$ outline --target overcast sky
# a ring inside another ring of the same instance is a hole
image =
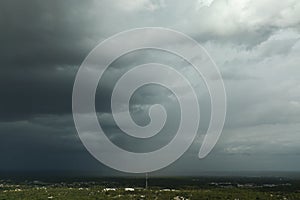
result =
[[[153,50],[143,50],[126,55],[115,61],[100,83],[97,91],[96,106],[100,121],[110,139],[121,147],[132,151],[143,152],[159,148],[167,143],[178,126],[178,101],[168,101],[171,94],[167,89],[154,86],[147,86],[137,91],[132,98],[132,117],[138,124],[148,124],[147,105],[154,103],[161,103],[166,106],[169,116],[164,130],[149,141],[143,141],[125,136],[115,124],[110,113],[110,97],[114,82],[127,70],[136,65],[155,61],[172,66],[187,76],[198,90],[197,94],[200,98],[201,122],[198,137],[183,157],[158,173],[167,174],[199,174],[206,171],[231,171],[252,170],[275,171],[296,171],[300,169],[300,9],[300,1],[296,0],[279,1],[275,0],[152,0],[103,0],[41,1],[1,0],[0,5],[0,157],[0,170],[40,170],[59,170],[96,171],[100,174],[109,174],[117,172],[101,164],[88,153],[77,136],[72,116],[72,89],[76,73],[80,65],[89,52],[100,42],[116,33],[133,28],[155,26],[170,28],[189,35],[205,47],[220,69],[224,80],[228,100],[227,116],[224,130],[219,141],[207,158],[199,161],[197,154],[210,117],[210,102],[208,93],[203,82],[195,76],[190,66],[178,57]]]

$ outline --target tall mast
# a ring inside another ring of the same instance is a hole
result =
[[[145,178],[145,189],[148,189],[148,173],[146,173]]]

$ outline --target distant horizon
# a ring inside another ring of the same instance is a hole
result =
[[[121,178],[145,178],[145,173],[134,174],[128,173],[119,173],[104,174],[99,172],[93,171],[88,171],[54,170],[29,170],[25,171],[15,170],[0,170],[0,179],[4,177],[12,177],[16,178],[21,177],[54,177],[61,178],[65,177],[74,178],[114,178],[112,177]],[[148,173],[149,178],[164,178],[189,177],[193,178],[202,177],[277,177],[299,179],[300,177],[300,170],[298,171],[249,171],[243,170],[245,171],[207,171],[196,174],[161,174],[156,172],[152,173]]]

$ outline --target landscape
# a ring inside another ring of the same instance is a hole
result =
[[[133,177],[121,178],[116,177],[112,178],[65,178],[61,180],[45,179],[43,181],[37,180],[22,180],[16,181],[5,179],[0,180],[0,200],[21,199],[27,200],[50,199],[61,199],[59,200],[70,199],[102,200],[111,199],[138,200],[154,199],[163,200],[199,200],[216,199],[223,200],[264,200],[268,199],[281,200],[293,200],[300,199],[300,180],[288,178],[272,177],[187,177],[166,177],[162,178],[158,177],[148,179],[148,186],[146,189],[145,179],[140,177]]]
[[[300,200],[300,0],[47,0],[0,0],[0,200],[253,200]]]

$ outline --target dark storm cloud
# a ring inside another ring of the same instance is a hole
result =
[[[86,167],[77,163],[78,160],[85,160],[87,165],[96,161],[86,152],[77,136],[71,114],[71,96],[74,79],[78,67],[86,55],[101,38],[101,34],[94,37],[96,24],[90,25],[96,21],[90,20],[87,11],[91,6],[91,2],[85,1],[54,1],[44,2],[43,1],[0,1],[0,28],[1,32],[0,43],[0,66],[1,70],[0,77],[0,99],[1,169],[6,170],[63,169],[76,166],[78,171]]]
[[[191,1],[151,0],[129,1],[123,0],[109,1],[79,0],[71,1],[5,0],[0,2],[0,143],[1,169],[41,169],[45,168],[62,169],[106,169],[88,154],[77,136],[72,117],[71,102],[73,82],[78,68],[85,57],[98,43],[111,35],[130,28],[149,26],[161,26],[174,29],[188,34],[201,43],[208,51],[220,68],[227,89],[228,105],[227,119],[222,137],[211,156],[199,162],[196,157],[203,138],[201,134],[184,157],[178,161],[178,165],[167,168],[178,172],[187,167],[193,173],[209,169],[275,169],[297,169],[300,165],[297,161],[299,149],[300,99],[299,92],[299,56],[300,48],[299,21],[300,5],[298,1],[279,1],[261,0],[247,1],[239,0]],[[165,136],[157,140],[155,145],[146,142],[130,141],[130,137],[124,137],[114,122],[110,110],[110,96],[116,80],[128,69],[139,64],[156,61],[172,66],[191,79],[200,99],[202,117],[200,132],[204,132],[208,124],[210,109],[209,97],[204,85],[186,63],[179,59],[161,52],[141,51],[125,56],[114,62],[99,85],[96,100],[96,106],[100,120],[111,140],[125,149],[136,151],[146,151],[160,147],[169,141],[178,121],[176,108],[176,102],[170,102],[166,96],[168,92],[162,89],[146,88],[139,90],[132,99],[131,109],[134,121],[143,125],[148,122],[148,107],[154,103],[163,103],[171,111]]]
[[[1,114],[0,116],[1,120],[15,120],[26,119],[32,115],[41,114],[62,114],[71,112],[71,104],[72,84],[74,75],[68,75],[67,73],[63,73],[54,69],[49,69],[25,70],[21,69],[7,70],[1,74],[0,86],[1,100]]]
[[[88,28],[87,18],[81,17],[89,7],[89,3],[80,3],[83,1],[71,2],[63,2],[53,1],[49,2],[31,1],[1,1],[0,11],[1,43],[0,51],[1,53],[0,61],[1,71],[0,77],[1,105],[1,120],[26,117],[28,115],[51,113],[56,114],[70,112],[70,100],[73,80],[77,69],[80,64],[89,50],[88,39],[92,37],[91,27]]]
[[[56,65],[76,65],[81,62],[85,55],[89,50],[89,42],[92,38],[94,33],[93,28],[86,12],[91,7],[90,2],[74,1],[54,1],[44,2],[31,0],[26,2],[14,0],[12,1],[1,1],[1,19],[0,23],[1,29],[1,64],[7,67],[22,67],[27,69],[33,67],[38,67],[40,68],[45,66],[52,67]]]
[[[91,170],[96,170],[89,167],[97,164],[93,158],[87,154],[78,137],[74,135],[75,130],[74,129],[73,123],[58,122],[55,120],[61,120],[64,118],[68,118],[64,120],[72,120],[71,116],[62,116],[58,118],[57,116],[43,116],[45,117],[32,119],[31,121],[5,122],[0,123],[1,140],[0,143],[0,151],[1,163],[0,170],[8,171],[13,170],[29,171],[36,170],[81,170],[87,168]]]

